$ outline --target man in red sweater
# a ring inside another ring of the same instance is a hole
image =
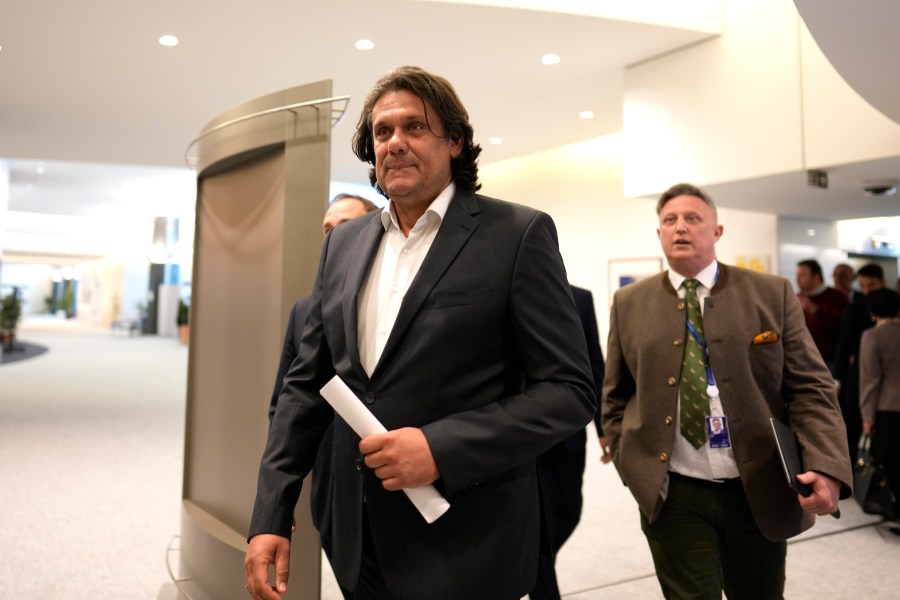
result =
[[[806,324],[818,349],[826,363],[830,366],[834,358],[837,341],[839,334],[841,319],[844,310],[849,303],[849,299],[843,292],[827,286],[824,281],[821,265],[815,259],[807,259],[797,263],[796,280],[800,291],[798,295],[804,314]]]

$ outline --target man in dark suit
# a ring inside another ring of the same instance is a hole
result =
[[[560,596],[554,563],[559,550],[574,531],[580,519],[583,502],[582,487],[585,464],[587,434],[584,428],[538,457],[537,462],[542,501],[549,540],[540,554],[537,584],[529,594],[530,600],[559,600]],[[572,285],[571,290],[587,344],[588,352],[593,380],[598,396],[604,375],[604,366],[592,293],[588,290]],[[595,422],[604,456],[608,456],[605,442],[600,425],[600,416],[598,411]]]
[[[846,307],[842,316],[840,329],[833,367],[833,375],[839,386],[838,396],[847,432],[849,455],[851,465],[856,464],[859,440],[862,433],[862,421],[859,404],[859,357],[860,342],[863,332],[874,325],[866,300],[867,293],[883,288],[886,284],[881,266],[871,262],[860,268],[857,274],[860,292],[853,291],[852,302]]]
[[[245,563],[251,597],[276,600],[287,587],[292,509],[326,427],[334,422],[332,505],[333,567],[339,585],[356,599],[518,599],[534,587],[541,526],[535,457],[588,424],[596,409],[586,347],[559,252],[553,221],[542,212],[477,195],[477,147],[466,111],[448,81],[415,67],[400,67],[379,80],[366,99],[354,139],[356,156],[373,165],[369,178],[390,199],[386,208],[336,227],[326,239],[299,352],[300,356],[285,376],[261,465]],[[328,406],[318,392],[336,373],[389,431],[361,439]],[[432,484],[450,501],[449,511],[429,525],[399,490]],[[275,587],[268,582],[267,569],[274,564]]]
[[[663,193],[657,205],[660,241],[670,270],[618,290],[612,307],[602,403],[603,425],[617,469],[640,506],[642,528],[650,546],[658,578],[666,598],[721,598],[723,588],[729,599],[782,598],[785,578],[786,539],[812,526],[816,516],[835,513],[839,497],[849,496],[851,477],[844,430],[831,376],[806,327],[801,307],[787,279],[723,265],[716,260],[715,245],[723,233],[712,200],[698,187],[681,183]],[[809,497],[798,496],[785,481],[769,419],[771,415],[790,425],[797,435],[805,471],[796,478],[812,487]],[[717,417],[725,432],[708,439]]]
[[[322,546],[327,558],[331,559],[330,512],[331,496],[331,473],[330,448],[332,441],[332,428],[328,427],[320,446],[326,448],[317,452],[315,464],[313,470],[310,508],[313,525],[319,533]],[[290,313],[281,356],[269,408],[269,417],[270,423],[275,412],[284,377],[297,356],[300,341],[311,299],[308,295],[295,303]],[[324,216],[322,228],[324,236],[337,225],[372,212],[378,208],[374,203],[364,197],[343,193],[339,193],[333,198]]]

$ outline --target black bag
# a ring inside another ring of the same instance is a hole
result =
[[[872,446],[872,435],[864,433],[859,439],[857,463],[854,467],[853,478],[853,494],[855,499],[865,513],[881,515],[890,518],[894,518],[893,496],[882,468],[875,455]]]

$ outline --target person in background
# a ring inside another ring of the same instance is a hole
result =
[[[534,589],[529,593],[530,600],[560,600],[560,595],[555,570],[555,558],[562,546],[574,531],[580,519],[583,503],[582,487],[586,458],[587,433],[582,429],[538,457],[537,462],[542,501],[549,540],[549,547],[540,553],[537,582]],[[592,293],[588,290],[572,285],[571,291],[585,336],[594,384],[598,397],[604,374],[604,366]],[[600,437],[601,452],[604,457],[609,457],[599,421],[599,411],[595,421]]]
[[[319,533],[322,547],[329,561],[331,560],[330,506],[331,502],[331,456],[332,428],[329,427],[317,452],[312,476],[311,491],[311,514],[313,525]],[[308,296],[294,303],[290,314],[268,413],[270,422],[275,412],[284,377],[299,352],[299,345],[311,298]],[[373,202],[363,197],[344,193],[340,193],[333,198],[324,216],[322,227],[323,235],[327,235],[330,230],[340,224],[372,212],[378,208]]]
[[[662,194],[657,204],[658,236],[670,269],[617,290],[612,307],[602,403],[603,426],[617,470],[639,504],[641,524],[647,539],[663,594],[669,599],[721,598],[754,600],[784,597],[786,539],[811,527],[816,516],[835,513],[839,498],[849,496],[851,477],[843,425],[831,376],[806,329],[800,305],[787,279],[718,263],[714,246],[723,234],[713,201],[702,189],[689,184],[677,184]],[[802,498],[786,484],[769,419],[773,415],[797,432],[805,471],[796,478],[812,487],[811,495]],[[721,420],[721,433],[711,437],[715,419]]]
[[[853,283],[856,278],[856,273],[851,265],[844,263],[839,263],[834,267],[833,272],[834,288],[844,293],[847,297],[849,301],[852,297],[853,291]]]
[[[865,297],[876,326],[863,332],[860,345],[859,365],[860,373],[860,407],[863,431],[872,434],[877,458],[882,463],[886,478],[894,496],[894,514],[900,518],[900,294],[886,287],[871,292]],[[891,529],[896,533],[900,534],[900,529]]]
[[[827,286],[824,282],[821,265],[814,258],[798,262],[796,272],[796,281],[800,291],[797,295],[803,310],[805,321],[815,343],[826,363],[831,366],[833,361],[843,312],[849,302],[849,298],[842,292]]]
[[[477,158],[480,152],[465,109],[448,80],[415,67],[398,67],[380,79],[365,99],[352,144],[357,157],[371,165],[370,182],[388,198],[387,207],[336,227],[327,235],[300,345],[300,355],[285,375],[261,463],[245,561],[247,591],[257,600],[276,600],[287,591],[292,511],[326,428],[333,423],[332,566],[339,586],[355,600],[518,600],[535,586],[542,528],[536,457],[585,426],[596,413],[596,399],[585,342],[550,216],[534,209],[478,195]],[[320,388],[338,375],[388,431],[361,439],[319,394]],[[451,506],[438,520],[428,524],[401,490],[434,485]]]
[[[869,263],[860,268],[857,274],[857,281],[860,291],[854,291],[852,300],[843,313],[832,370],[838,389],[839,400],[847,432],[849,455],[851,465],[856,463],[859,439],[862,432],[862,423],[859,405],[859,363],[858,359],[861,337],[863,332],[874,325],[866,301],[866,294],[886,286],[882,267],[874,263]]]

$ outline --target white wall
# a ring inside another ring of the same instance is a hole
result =
[[[779,220],[780,260],[781,273],[790,280],[797,291],[796,278],[796,266],[798,262],[808,259],[815,259],[822,265],[824,282],[833,284],[831,273],[838,263],[847,262],[847,253],[839,249],[838,227],[836,222],[803,218],[783,217]]]
[[[800,36],[802,60],[803,117],[804,149],[806,164],[811,168],[819,168],[897,155],[900,151],[900,125],[891,120],[874,108],[846,83],[828,61],[816,44],[808,30],[801,22]]]
[[[657,194],[676,181],[690,181],[702,184],[743,179],[802,168],[801,105],[799,77],[798,17],[794,4],[785,0],[723,0],[723,35],[705,42],[626,69],[623,120],[627,143],[625,165],[625,192],[627,196]]]
[[[625,199],[622,187],[622,135],[616,134],[484,166],[480,171],[483,194],[531,206],[546,212],[553,217],[558,229],[561,249],[571,283],[592,290],[603,347],[608,333],[610,299],[609,259],[663,257],[656,234],[657,222],[654,199]],[[778,248],[776,215],[735,210],[719,209],[719,219],[725,230],[717,249],[720,261],[733,265],[740,257],[769,257],[770,271],[776,270]]]
[[[56,271],[53,267],[46,265],[11,263],[3,263],[2,268],[2,287],[0,287],[0,295],[4,296],[11,291],[11,287],[18,287],[22,296],[22,315],[28,315],[46,312],[44,299],[52,294],[52,282],[51,278]]]
[[[7,218],[10,188],[10,168],[9,161],[0,159],[0,283],[2,283],[2,266],[3,250],[5,245],[7,226]]]
[[[723,35],[626,69],[623,120],[627,143],[625,159],[625,192],[628,197],[659,193],[673,181],[685,180],[704,185],[856,162],[900,154],[900,126],[884,117],[850,88],[828,62],[806,30],[793,3],[786,0],[723,0]]]

